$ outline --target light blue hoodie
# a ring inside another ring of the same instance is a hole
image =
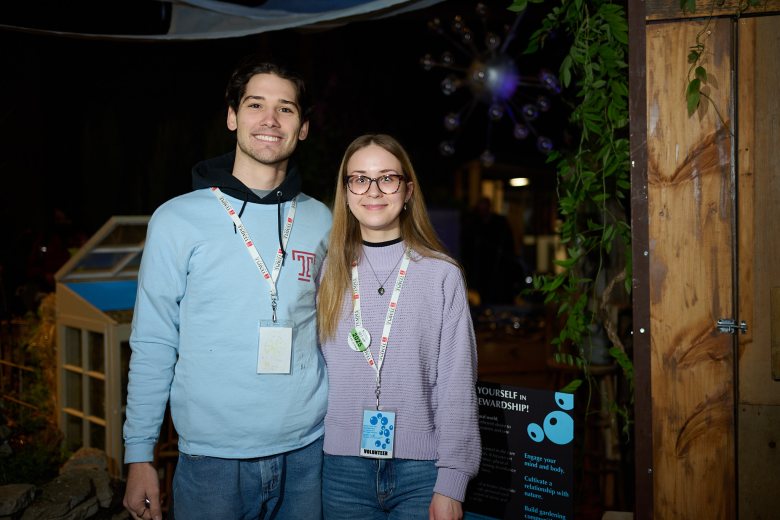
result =
[[[281,215],[286,217],[291,198],[297,194],[297,211],[287,247],[287,255],[278,280],[278,320],[293,320],[293,361],[290,375],[257,375],[259,325],[262,320],[271,320],[269,289],[229,217],[210,189],[199,189],[166,202],[151,216],[139,276],[139,286],[130,341],[132,350],[124,434],[126,463],[151,461],[168,398],[181,452],[224,458],[251,458],[276,454],[304,447],[322,435],[327,393],[325,367],[316,340],[315,284],[326,250],[332,216],[325,205],[295,190],[301,184],[295,172],[290,170],[282,186]],[[208,166],[204,169],[211,178],[200,179],[200,185],[219,185],[237,212],[242,207],[241,219],[270,271],[279,244],[277,204],[262,200],[249,191],[236,198],[243,186],[223,169],[216,173]]]

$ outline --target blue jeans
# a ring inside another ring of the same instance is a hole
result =
[[[304,448],[272,456],[249,459],[224,459],[202,456],[193,456],[180,453],[173,481],[173,499],[174,518],[181,520],[254,520],[263,519],[294,520],[320,520],[322,516],[321,495],[321,479],[323,442],[321,438]]]
[[[323,469],[323,512],[326,520],[389,520],[429,520],[428,510],[433,496],[433,490],[437,476],[437,469],[434,461],[424,461],[401,459],[382,460],[348,456],[338,456],[325,454]]]

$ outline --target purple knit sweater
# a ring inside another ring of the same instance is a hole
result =
[[[381,373],[381,407],[396,410],[395,458],[435,461],[439,471],[434,491],[463,502],[468,481],[478,472],[481,451],[475,386],[477,373],[476,343],[462,276],[458,268],[447,261],[423,257],[413,253],[397,308]],[[353,351],[347,344],[347,334],[354,325],[351,292],[344,299],[343,313],[334,338],[322,345],[329,378],[328,408],[325,423],[324,451],[332,455],[357,456],[359,450],[362,409],[375,407],[375,370],[368,365],[362,353]],[[363,325],[371,335],[371,348],[374,359],[378,360],[380,339],[401,256],[407,246],[402,242],[385,246],[363,248],[363,258],[358,266]],[[389,275],[384,295],[378,295],[377,288]],[[370,260],[376,275],[372,271],[366,258]]]

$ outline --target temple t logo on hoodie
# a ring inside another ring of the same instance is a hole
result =
[[[293,250],[292,253],[292,260],[300,262],[301,269],[298,273],[298,280],[311,283],[312,279],[311,269],[314,264],[317,256],[313,253],[303,251]]]

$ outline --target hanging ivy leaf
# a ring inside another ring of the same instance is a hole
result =
[[[680,0],[680,5],[681,9],[685,12],[694,13],[696,8],[696,4],[695,0]]]
[[[561,387],[560,392],[572,394],[580,387],[583,381],[580,379],[575,379],[562,388]]]
[[[695,112],[699,105],[701,97],[700,91],[701,81],[697,78],[689,82],[686,92],[687,105],[688,115],[690,116]]]
[[[527,6],[527,0],[514,0],[513,4],[508,7],[508,10],[514,12],[521,12],[525,10]]]

